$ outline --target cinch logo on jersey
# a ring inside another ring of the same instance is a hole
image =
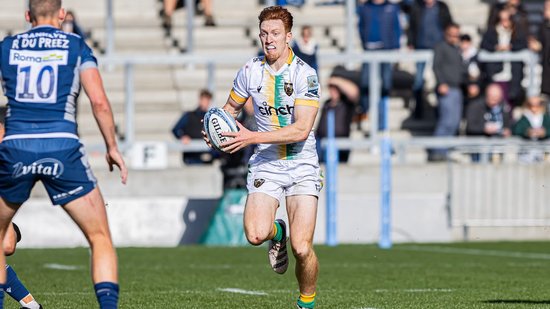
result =
[[[33,164],[28,165],[24,165],[21,161],[13,165],[14,169],[12,176],[14,178],[21,177],[30,174],[35,175],[39,175],[52,176],[52,178],[57,178],[62,175],[64,170],[64,166],[59,160],[51,158],[45,158],[32,163]]]
[[[274,114],[278,116],[281,115],[288,115],[293,114],[294,108],[293,106],[287,105],[282,106],[277,108],[268,105],[266,101],[261,104],[264,106],[260,106],[259,109],[260,114],[264,116],[270,116]]]

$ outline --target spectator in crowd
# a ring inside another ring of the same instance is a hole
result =
[[[327,122],[328,112],[334,110],[335,128],[335,137],[350,137],[350,132],[351,124],[355,109],[359,101],[360,93],[359,89],[356,84],[349,80],[341,77],[333,76],[329,79],[328,86],[329,98],[325,101],[321,110],[321,114],[316,133],[317,149],[320,162],[325,162],[325,155],[320,146],[321,139],[328,137],[328,131]],[[339,150],[339,162],[347,162],[350,154],[350,150]]]
[[[419,0],[414,3],[410,10],[409,27],[407,35],[408,37],[408,45],[410,49],[421,50],[432,50],[438,44],[444,40],[444,34],[445,30],[453,21],[449,8],[445,2],[437,0]],[[418,62],[416,65],[415,81],[413,87],[414,94],[416,103],[413,115],[415,119],[421,119],[424,115],[424,73],[426,62]]]
[[[487,86],[485,91],[485,95],[472,102],[468,107],[466,114],[466,134],[470,136],[503,137],[507,137],[511,135],[511,122],[510,109],[504,99],[502,88],[497,84],[494,83]],[[472,153],[472,162],[480,162],[480,153]]]
[[[305,3],[305,0],[276,0],[276,5],[283,6],[289,5],[301,8]]]
[[[544,140],[550,138],[550,115],[546,113],[546,109],[541,97],[539,96],[530,96],[525,103],[522,116],[513,127],[513,134],[529,140],[536,141]],[[544,160],[544,151],[536,149],[528,149],[520,152],[519,160],[522,162],[539,162]]]
[[[87,36],[78,23],[75,16],[73,11],[69,10],[68,12],[67,10],[66,16],[62,24],[62,31],[70,33],[74,33],[80,36],[85,40],[87,39]]]
[[[471,103],[467,110],[466,117],[466,134],[472,136],[503,137],[507,137],[511,135],[511,121],[510,110],[504,99],[502,88],[497,84],[494,83],[487,86],[484,96]]]
[[[193,140],[201,140],[202,142],[203,137],[201,132],[202,128],[202,121],[211,104],[212,96],[211,92],[205,89],[200,91],[199,98],[198,107],[193,111],[183,113],[183,114],[172,130],[173,135],[185,145],[189,144]],[[183,152],[183,162],[186,164],[205,164],[212,163],[213,159],[213,151],[208,151],[204,152]]]
[[[309,25],[304,25],[301,29],[301,37],[293,41],[292,48],[294,52],[299,58],[303,60],[314,69],[318,72],[317,53],[318,49],[318,45],[313,36],[313,28]]]
[[[541,57],[542,61],[542,72],[541,93],[545,94],[550,95],[550,31],[550,0],[546,0],[544,4],[544,22],[540,25],[537,37],[536,39],[531,39],[529,42],[529,48],[536,52],[540,52]]]
[[[496,2],[491,6],[487,23],[487,28],[489,28],[496,23],[499,18],[499,13],[504,10],[505,10],[510,14],[510,18],[517,28],[521,29],[522,32],[528,33],[529,22],[528,21],[528,14],[521,0],[502,0]]]
[[[359,32],[362,44],[363,50],[367,51],[384,50],[392,50],[399,49],[400,45],[400,38],[402,32],[399,17],[400,9],[398,5],[385,0],[371,0],[364,3],[358,7],[359,25]],[[392,65],[384,62],[381,66],[382,90],[382,97],[388,96],[392,86]],[[369,81],[369,67],[368,63],[363,63],[361,82],[362,90],[368,89]],[[368,95],[364,92],[361,97],[361,105],[364,113],[367,113],[369,105]],[[379,112],[383,112],[383,108],[379,108]],[[380,120],[384,119],[381,114]],[[378,124],[382,124],[381,120]]]
[[[458,25],[453,23],[448,26],[445,30],[445,40],[434,47],[434,59],[433,68],[437,84],[438,108],[438,117],[434,135],[437,136],[453,136],[457,134],[462,115],[463,99],[462,89],[467,72],[466,65],[464,64],[459,46],[460,29]],[[430,149],[428,159],[431,161],[439,161],[446,160],[447,156],[447,149]]]
[[[460,37],[460,48],[463,60],[467,68],[467,77],[466,82],[464,86],[463,93],[465,93],[465,97],[464,100],[465,106],[473,99],[477,98],[480,93],[480,72],[477,60],[478,50],[472,42],[470,35],[466,34],[462,34]]]
[[[163,9],[161,13],[163,20],[163,26],[167,31],[168,35],[170,33],[172,25],[172,15],[176,10],[185,6],[185,0],[163,0]],[[196,10],[196,14],[204,14],[205,20],[204,25],[208,27],[216,26],[213,16],[213,9],[212,0],[196,0],[194,5],[198,8],[200,4],[200,9]]]
[[[509,9],[503,9],[498,14],[498,18],[495,19],[495,23],[491,24],[483,36],[480,48],[492,52],[519,51],[528,48],[527,32],[521,27],[517,27],[511,18]],[[485,76],[485,84],[496,83],[501,86],[504,94],[504,100],[516,107],[522,99],[524,91],[521,86],[521,82],[523,79],[523,62],[491,62],[489,63],[482,63],[482,70]]]
[[[537,95],[538,96],[531,96],[526,100],[521,117],[515,124],[513,128],[513,134],[531,140],[542,140],[550,138],[550,115],[546,112],[546,108],[541,97]]]

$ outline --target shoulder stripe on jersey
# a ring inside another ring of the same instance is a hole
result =
[[[296,99],[294,105],[297,106],[310,106],[314,107],[319,108],[319,101],[315,100],[300,99]]]
[[[293,48],[288,47],[289,51],[289,55],[287,59],[287,62],[285,62],[289,65],[291,64],[295,57],[295,55],[292,49]]]
[[[233,89],[230,92],[230,96],[236,103],[240,104],[244,104],[247,100],[249,98],[244,98],[240,97]]]
[[[80,71],[83,71],[90,68],[98,68],[98,66],[95,62],[91,61],[86,61],[80,65]]]
[[[6,136],[3,140],[24,139],[48,138],[64,138],[79,139],[77,135],[71,133],[63,132],[54,132],[52,133],[48,133],[26,134],[15,134]]]

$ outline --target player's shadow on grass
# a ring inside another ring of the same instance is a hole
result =
[[[545,304],[550,305],[550,300],[530,300],[524,299],[526,300],[518,299],[497,299],[495,300],[488,300],[482,301],[483,303],[494,304],[519,304],[534,305],[538,305]]]

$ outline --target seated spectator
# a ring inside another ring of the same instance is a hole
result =
[[[502,137],[507,137],[511,135],[511,121],[510,110],[505,101],[503,96],[502,89],[496,84],[491,84],[486,88],[485,95],[470,104],[466,114],[466,134],[473,136]]]
[[[287,5],[293,6],[301,8],[305,3],[305,0],[277,0],[276,3],[276,5],[284,6]]]
[[[546,113],[546,109],[540,96],[532,96],[527,99],[524,107],[522,116],[513,127],[513,134],[529,140],[536,141],[544,140],[550,138],[550,115]],[[537,149],[528,149],[521,152],[519,158],[521,162],[539,162],[544,160],[544,152]]]
[[[293,41],[292,48],[296,56],[297,56],[317,71],[318,70],[317,57],[318,45],[313,36],[313,32],[312,27],[308,25],[304,25],[301,29],[301,38]]]
[[[62,31],[76,34],[80,36],[85,40],[87,39],[87,36],[79,25],[73,12],[73,11],[68,10],[70,11],[67,11],[66,16],[62,24]]]
[[[470,136],[505,137],[511,136],[511,119],[509,107],[504,100],[502,90],[500,86],[496,84],[491,84],[486,88],[485,95],[469,104],[466,114],[466,134]],[[479,161],[479,154],[473,154],[471,159],[475,162]]]
[[[359,89],[356,84],[349,80],[339,77],[334,76],[329,79],[328,86],[328,90],[330,98],[325,101],[321,110],[321,114],[316,133],[316,137],[318,145],[317,149],[320,162],[325,162],[325,154],[320,145],[321,139],[328,137],[328,132],[327,119],[329,110],[333,110],[335,114],[335,137],[350,137],[351,124],[355,109],[359,100]],[[347,162],[349,158],[350,150],[339,150],[339,162]]]
[[[163,27],[167,30],[166,34],[170,34],[172,26],[172,15],[176,10],[185,6],[185,0],[163,0],[163,10],[161,11],[161,15],[163,19]],[[216,26],[213,16],[213,11],[212,0],[196,0],[194,5],[198,8],[200,3],[201,8],[195,11],[198,14],[204,14],[205,20],[204,25],[208,27]]]
[[[198,106],[194,111],[184,113],[173,128],[172,131],[173,135],[185,145],[189,144],[193,140],[204,140],[201,131],[203,127],[202,121],[211,104],[212,94],[207,90],[204,89],[200,91]],[[213,159],[213,151],[209,151],[205,152],[183,152],[183,162],[186,164],[195,164],[212,163]]]
[[[507,9],[503,9],[498,13],[498,17],[493,24],[491,24],[483,36],[481,44],[481,49],[492,52],[507,51],[519,51],[528,48],[527,34],[524,28],[518,26],[512,21],[510,13]],[[491,62],[482,64],[482,71],[484,72],[485,84],[496,83],[502,88],[504,95],[504,100],[516,107],[522,100],[524,94],[521,84],[523,77],[523,62]]]

